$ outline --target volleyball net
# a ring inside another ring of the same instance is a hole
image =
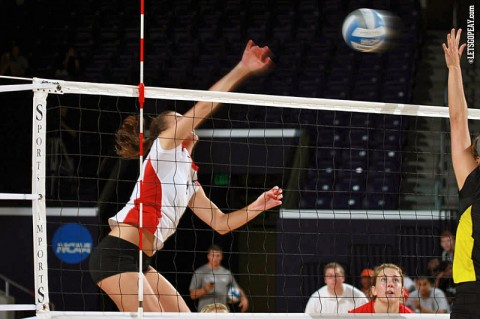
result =
[[[212,243],[221,246],[224,252],[223,266],[230,269],[250,300],[249,311],[258,317],[316,318],[303,313],[308,298],[323,285],[323,265],[334,261],[344,265],[347,283],[359,287],[361,271],[388,261],[400,265],[411,278],[428,273],[428,261],[441,254],[440,233],[451,228],[457,207],[457,190],[450,161],[447,107],[338,100],[146,87],[145,116],[153,116],[165,110],[183,113],[197,101],[220,102],[224,105],[197,130],[200,141],[193,154],[201,183],[209,198],[225,212],[244,207],[264,191],[277,184],[284,189],[283,206],[262,214],[245,226],[221,237],[188,211],[183,217],[176,232],[155,256],[154,265],[177,289],[192,310],[197,306],[189,296],[189,286],[194,270],[207,262],[207,250]],[[108,219],[124,206],[138,178],[138,161],[121,159],[114,153],[114,135],[124,118],[138,112],[138,90],[135,86],[33,79],[32,194],[1,194],[4,200],[32,200],[34,289],[36,298],[25,310],[36,310],[37,317],[110,317],[135,315],[118,313],[109,298],[99,290],[88,274],[88,258],[92,248],[109,232]],[[28,215],[27,207],[3,207],[15,222],[19,215]],[[480,112],[469,110],[472,121],[480,119]],[[180,316],[176,314],[155,314],[161,317]],[[201,316],[181,314],[182,318]]]

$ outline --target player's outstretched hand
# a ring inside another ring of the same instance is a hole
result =
[[[273,68],[273,61],[271,60],[272,54],[268,46],[260,47],[253,42],[253,40],[249,40],[244,50],[241,62],[244,67],[253,73],[263,73],[268,71]]]
[[[283,196],[283,190],[277,186],[276,186],[271,189],[265,192],[258,197],[251,207],[260,211],[264,211],[272,208],[282,204],[281,198],[282,200]]]
[[[443,42],[442,46],[444,50],[446,63],[447,67],[460,67],[460,59],[465,48],[466,44],[459,46],[462,29],[459,29],[455,34],[455,29],[452,29],[450,33],[447,36],[447,45]]]

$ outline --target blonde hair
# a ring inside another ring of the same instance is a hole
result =
[[[214,303],[212,304],[208,304],[202,307],[200,311],[202,313],[228,313],[230,312],[228,308],[225,304],[219,303]]]
[[[401,278],[401,283],[403,288],[404,282],[403,277],[403,273],[402,269],[398,266],[394,264],[390,263],[385,263],[378,266],[374,269],[374,273],[372,277],[372,286],[375,286],[376,284],[377,278],[381,271],[387,268],[396,270]]]

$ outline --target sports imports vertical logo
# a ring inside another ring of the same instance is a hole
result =
[[[469,8],[468,16],[467,21],[467,40],[466,53],[467,59],[470,64],[473,64],[474,60],[475,35],[475,20],[474,5],[470,5]]]

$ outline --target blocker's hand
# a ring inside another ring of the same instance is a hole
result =
[[[249,40],[246,46],[242,57],[241,64],[252,73],[262,73],[272,69],[273,67],[273,61],[271,60],[272,54],[268,46],[260,47],[253,42],[253,40]]]
[[[450,33],[447,36],[447,46],[444,42],[442,45],[445,55],[446,64],[448,68],[453,67],[460,67],[460,59],[465,48],[466,44],[463,44],[459,47],[460,40],[462,29],[458,29],[457,33],[455,35],[455,29],[452,29]]]

